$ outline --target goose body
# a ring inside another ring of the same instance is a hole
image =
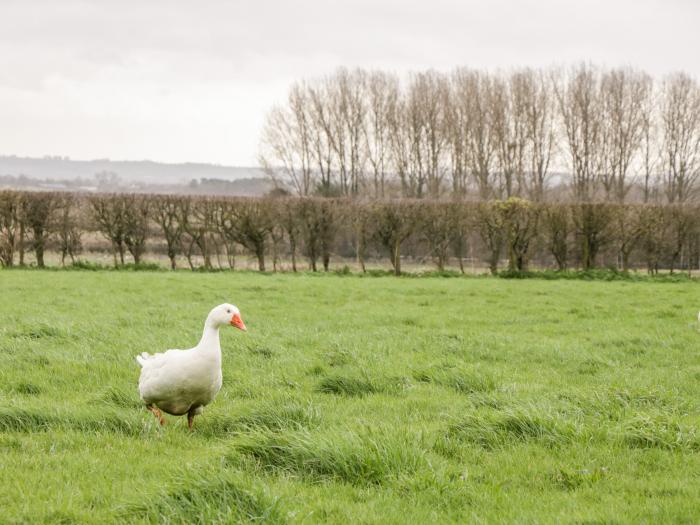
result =
[[[195,347],[185,350],[173,349],[151,355],[145,352],[135,358],[142,368],[139,380],[139,394],[147,408],[164,424],[160,410],[172,415],[188,415],[188,423],[191,428],[194,415],[200,414],[203,408],[215,398],[222,385],[222,358],[219,335],[220,326],[230,324],[245,331],[245,326],[236,307],[229,304],[223,304],[213,309],[207,318],[201,339]]]

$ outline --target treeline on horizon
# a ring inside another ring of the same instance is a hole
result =
[[[656,80],[643,71],[631,68],[607,69],[584,63],[571,68],[523,69],[495,73],[465,68],[448,73],[425,71],[403,78],[387,72],[341,69],[329,77],[295,82],[290,88],[286,102],[270,109],[261,137],[260,162],[271,178],[300,196],[442,198],[446,196],[486,200],[519,197],[534,201],[681,203],[694,199],[700,167],[700,89],[696,80],[681,71]]]
[[[143,264],[145,256],[168,257],[173,270],[181,256],[192,269],[236,268],[236,257],[254,257],[260,271],[283,269],[298,270],[304,258],[310,270],[329,270],[332,259],[343,261],[353,258],[362,272],[371,261],[388,261],[395,274],[401,274],[403,261],[423,263],[430,260],[439,271],[453,264],[464,273],[466,264],[475,262],[495,274],[504,267],[520,273],[533,266],[563,270],[578,268],[586,270],[602,267],[622,270],[644,268],[653,275],[661,269],[695,269],[700,261],[700,208],[693,203],[653,204],[602,202],[553,203],[532,201],[516,197],[501,200],[373,199],[290,197],[239,198],[130,194],[88,194],[61,192],[21,192],[0,190],[0,266],[26,265],[28,251],[33,252],[37,266],[44,267],[46,251],[58,252],[62,264],[79,261],[87,238],[103,238],[116,266],[123,266],[131,258],[136,265]]]

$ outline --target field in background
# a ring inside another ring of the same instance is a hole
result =
[[[52,272],[14,270],[0,272],[0,521],[43,523],[161,522],[203,523],[259,520],[272,523],[589,522],[696,522],[700,517],[700,374],[697,283],[604,282],[480,279],[365,279],[313,274]],[[223,331],[224,387],[190,434],[183,419],[170,417],[162,430],[138,402],[136,353],[195,345],[209,308],[226,300],[239,306],[250,332]]]

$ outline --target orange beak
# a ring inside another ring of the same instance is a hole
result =
[[[242,319],[239,314],[234,314],[230,322],[231,325],[243,331],[247,331],[247,329]]]

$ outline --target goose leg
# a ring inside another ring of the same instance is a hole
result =
[[[153,405],[149,405],[148,404],[147,409],[154,414],[154,415],[158,420],[160,425],[163,426],[165,425],[165,419],[162,414],[160,410],[158,409]]]
[[[195,411],[194,410],[190,410],[187,417],[188,419],[188,427],[191,432],[193,429],[193,424],[195,415]]]

